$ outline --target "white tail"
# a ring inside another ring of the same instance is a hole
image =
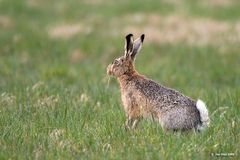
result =
[[[202,130],[209,126],[210,122],[209,115],[208,117],[208,112],[207,108],[205,104],[202,100],[198,99],[200,100],[197,100],[196,106],[199,111],[200,115],[200,119],[202,123],[202,124],[198,126],[198,130]]]

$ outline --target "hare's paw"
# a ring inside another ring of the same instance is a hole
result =
[[[127,118],[126,122],[125,123],[125,130],[132,130],[136,128],[139,121],[139,120],[137,117],[136,119],[132,118]]]

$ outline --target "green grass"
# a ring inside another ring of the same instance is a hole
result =
[[[194,18],[208,18],[227,23],[237,23],[240,17],[239,3],[237,1],[230,5],[218,7],[205,6],[191,1],[182,1],[182,7],[164,1],[156,2],[152,0],[147,2],[143,0],[131,2],[126,0],[117,2],[105,0],[106,3],[90,4],[75,0],[66,1],[62,0],[49,1],[45,0],[36,1],[36,5],[27,5],[32,1],[5,0],[0,2],[0,16],[10,19],[10,24],[0,18],[0,159],[211,159],[211,153],[235,153],[234,159],[239,159],[240,124],[240,53],[239,46],[231,43],[219,44],[214,45],[210,44],[200,46],[184,43],[162,44],[146,43],[136,61],[136,67],[139,72],[167,86],[174,88],[195,99],[200,98],[206,102],[211,116],[211,127],[201,134],[187,133],[180,133],[172,134],[163,132],[159,124],[143,119],[135,131],[124,131],[124,124],[125,118],[120,99],[120,92],[116,80],[112,78],[109,84],[106,75],[106,66],[116,57],[122,55],[124,36],[113,36],[107,33],[114,29],[110,22],[121,16],[139,13],[155,13],[163,15],[181,14],[183,9],[186,16]],[[61,24],[74,24],[79,23],[90,24],[95,28],[89,33],[80,33],[67,39],[51,38],[48,34],[47,28]],[[84,56],[75,61],[71,59],[72,53],[77,50]],[[152,38],[147,37],[146,41]]]

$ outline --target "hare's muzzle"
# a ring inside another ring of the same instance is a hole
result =
[[[112,64],[109,64],[107,68],[107,73],[108,75],[112,75]]]

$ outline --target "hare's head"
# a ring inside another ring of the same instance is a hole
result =
[[[124,56],[117,58],[110,64],[108,65],[107,70],[107,74],[109,75],[113,75],[118,77],[123,75],[126,74],[131,74],[134,70],[134,61],[136,54],[140,51],[144,38],[144,34],[142,34],[139,38],[134,41],[133,36],[132,34],[128,34],[125,39],[125,52]]]

